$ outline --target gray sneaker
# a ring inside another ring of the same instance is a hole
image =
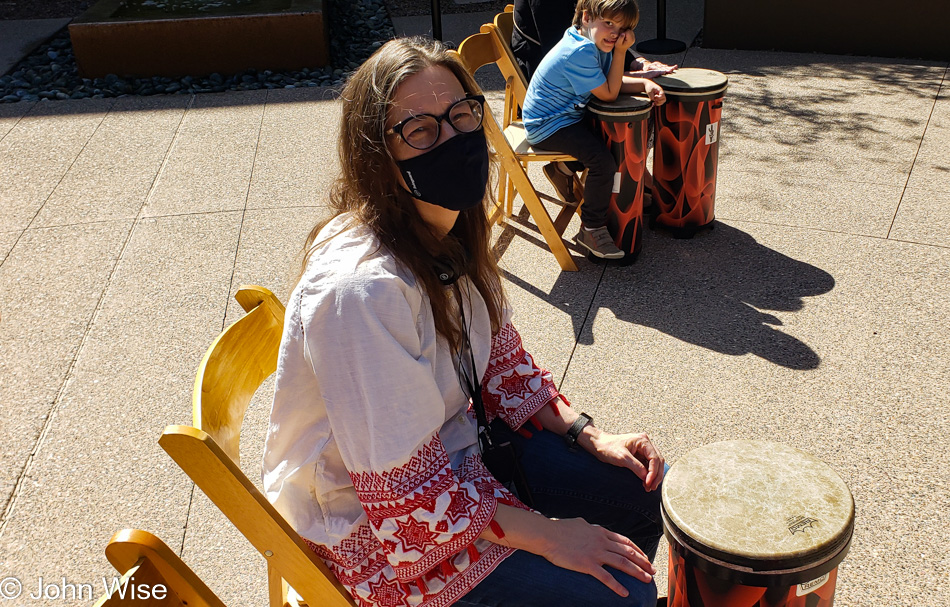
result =
[[[582,226],[574,239],[576,243],[587,249],[595,256],[606,259],[620,259],[624,257],[625,253],[615,245],[606,227],[595,228],[589,231]]]

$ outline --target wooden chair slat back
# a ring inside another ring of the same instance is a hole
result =
[[[193,394],[193,425],[211,435],[228,456],[236,462],[240,461],[240,431],[248,405],[263,381],[275,371],[284,318],[284,306],[268,289],[257,286],[243,286],[234,297],[248,313],[220,334],[206,352],[197,371]]]
[[[493,21],[494,25],[498,27],[505,40],[510,42],[514,26],[513,15],[514,5],[510,4],[505,7],[504,11],[496,15]]]

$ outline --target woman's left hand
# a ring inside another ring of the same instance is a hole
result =
[[[598,436],[591,438],[591,451],[600,461],[632,470],[643,481],[644,487],[648,492],[658,488],[663,478],[665,460],[645,433],[615,435],[604,432],[600,432]]]

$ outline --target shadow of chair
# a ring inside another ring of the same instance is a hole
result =
[[[121,576],[110,585],[105,594],[92,607],[132,607],[145,605],[168,607],[225,607],[223,603],[167,545],[151,533],[135,529],[124,529],[113,535],[105,549],[106,557]]]
[[[557,222],[552,221],[538,193],[528,177],[525,166],[528,161],[543,160],[547,161],[572,159],[572,157],[556,153],[541,153],[530,148],[525,140],[523,127],[517,128],[513,122],[506,133],[498,124],[490,110],[485,113],[484,127],[487,139],[500,160],[503,177],[500,181],[504,190],[505,178],[510,179],[512,189],[520,195],[546,243],[564,271],[577,271],[577,267],[566,247],[561,236],[575,210],[575,206],[565,206],[559,214]],[[523,101],[524,83],[509,76],[512,66],[496,34],[492,32],[494,24],[487,24],[482,27],[491,29],[467,37],[459,46],[458,53],[464,65],[474,75],[479,68],[494,63],[514,88],[516,99],[519,90]],[[500,201],[499,207],[494,211],[493,218],[499,218],[504,209],[504,202]]]
[[[270,607],[283,607],[288,604],[289,584],[308,605],[323,607],[344,607],[354,605],[348,593],[330,571],[242,471],[239,465],[239,445],[241,428],[248,405],[262,382],[276,370],[278,350],[283,326],[284,306],[268,289],[257,286],[242,286],[234,297],[248,313],[220,334],[208,349],[198,369],[193,394],[193,426],[170,425],[158,441],[162,447],[265,558],[268,565],[268,590]]]

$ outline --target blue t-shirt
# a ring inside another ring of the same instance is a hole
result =
[[[534,144],[542,141],[558,130],[579,121],[583,118],[585,106],[592,96],[592,90],[604,84],[612,59],[612,53],[600,51],[592,40],[582,35],[577,28],[572,26],[566,30],[564,36],[541,61],[529,84],[523,108],[523,120],[529,143]]]

